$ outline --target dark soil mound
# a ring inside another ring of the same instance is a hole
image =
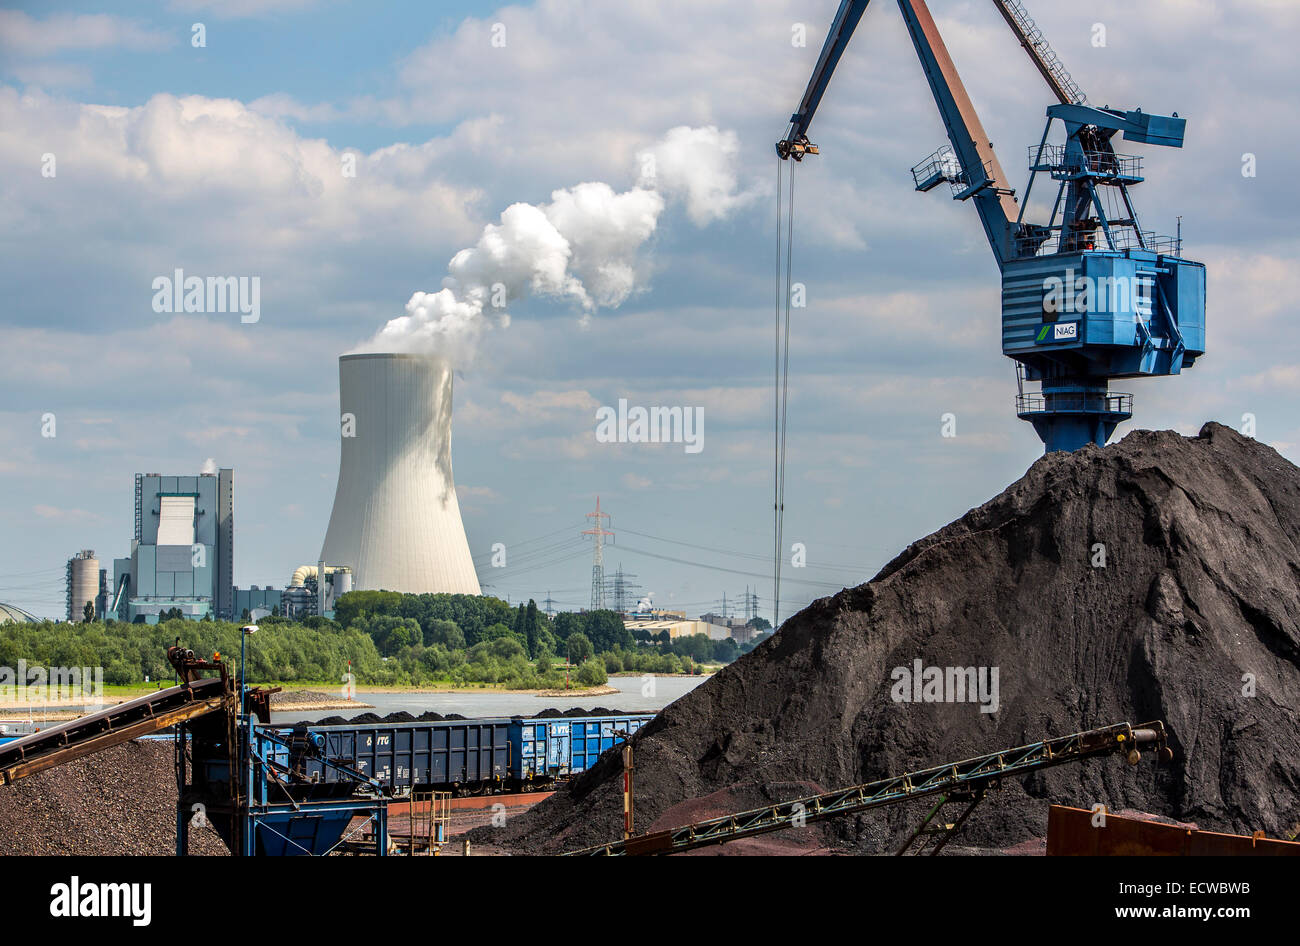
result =
[[[819,601],[790,619],[773,638],[667,708],[635,737],[637,824],[649,827],[672,807],[728,789],[736,798],[771,794],[736,787],[812,783],[832,789],[1115,722],[1165,721],[1175,756],[1170,766],[1130,768],[1117,757],[1068,765],[1012,781],[990,796],[966,827],[961,843],[1002,848],[1045,834],[1047,801],[1152,811],[1212,829],[1290,835],[1300,817],[1300,470],[1268,447],[1210,423],[1194,439],[1167,432],[1134,432],[1115,445],[1044,457],[1004,493],[906,550],[868,583]],[[565,790],[480,839],[522,850],[558,851],[618,838],[621,825],[621,757],[613,751]],[[999,706],[987,714],[974,702],[895,702],[893,672],[918,660],[926,667],[998,668]],[[860,850],[889,850],[923,813],[916,804],[834,823],[837,839]]]

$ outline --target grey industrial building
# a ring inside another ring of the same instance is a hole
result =
[[[233,620],[244,620],[245,613],[249,614],[258,609],[263,609],[269,612],[277,611],[282,608],[282,590],[268,586],[264,587],[253,585],[248,588],[234,588]]]
[[[115,559],[109,616],[118,620],[157,623],[159,614],[177,608],[186,619],[200,619],[208,615],[225,621],[236,618],[233,581],[233,469],[221,469],[217,472],[187,476],[135,475],[135,515],[130,557]]]

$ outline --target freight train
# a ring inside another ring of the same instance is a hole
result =
[[[273,759],[277,764],[303,773],[308,781],[328,783],[347,779],[347,774],[332,762],[378,780],[398,794],[413,788],[430,788],[459,795],[530,791],[572,778],[591,768],[602,753],[614,747],[654,718],[654,714],[573,715],[523,716],[385,723],[379,722],[321,725],[313,723],[254,725],[255,732],[271,732],[280,738],[260,740],[259,754]]]

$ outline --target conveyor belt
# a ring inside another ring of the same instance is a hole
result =
[[[788,828],[840,815],[852,814],[925,796],[941,795],[948,799],[977,802],[989,788],[995,788],[1002,779],[1106,754],[1125,753],[1133,765],[1141,755],[1137,747],[1154,747],[1157,759],[1167,755],[1167,738],[1162,722],[1156,721],[1135,727],[1122,723],[1047,740],[848,788],[566,853],[574,855],[655,855],[676,853]],[[952,828],[959,829],[964,816]]]
[[[10,784],[18,779],[188,720],[223,710],[227,694],[223,681],[218,678],[206,678],[158,691],[64,723],[58,724],[0,746],[0,784]]]

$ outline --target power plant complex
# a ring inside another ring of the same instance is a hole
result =
[[[337,599],[352,589],[424,593],[481,594],[456,495],[451,462],[452,371],[448,361],[432,356],[390,353],[366,353],[340,356],[340,465],[335,498],[321,554],[315,563],[296,566],[285,588],[233,585],[233,469],[190,475],[136,474],[134,494],[134,527],[129,556],[113,560],[111,580],[92,550],[80,550],[66,565],[66,620],[80,622],[89,603],[97,617],[151,624],[177,612],[187,619],[243,620],[274,612],[297,620],[315,615],[332,616]]]
[[[460,512],[453,479],[451,451],[452,369],[444,359],[405,354],[347,354],[339,358],[341,429],[340,469],[334,504],[320,558],[328,566],[348,566],[355,589],[426,593],[481,594]]]

